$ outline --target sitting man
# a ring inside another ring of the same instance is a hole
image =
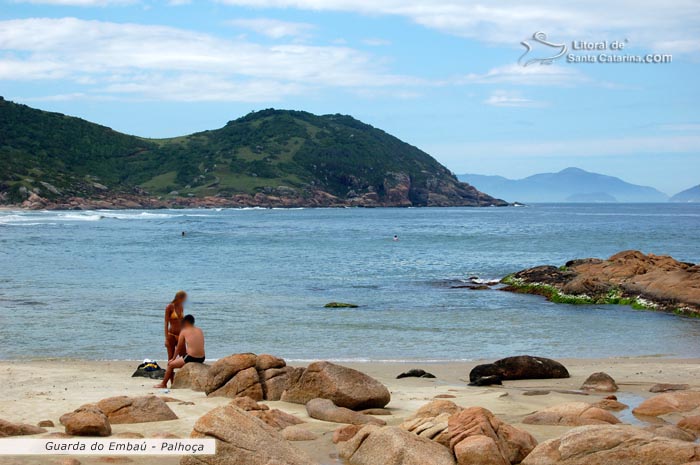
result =
[[[155,385],[154,388],[167,388],[168,382],[173,380],[174,376],[174,369],[181,368],[187,363],[202,363],[205,361],[204,336],[203,331],[199,328],[195,326],[195,318],[191,315],[186,315],[183,320],[181,330],[175,352],[175,357],[168,362],[167,369],[162,383]]]

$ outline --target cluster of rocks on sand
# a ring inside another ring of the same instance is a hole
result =
[[[513,424],[483,406],[461,405],[446,398],[436,398],[423,404],[408,418],[392,422],[390,392],[381,382],[359,371],[329,362],[315,362],[304,368],[288,367],[283,359],[269,355],[235,354],[208,365],[190,363],[176,375],[176,388],[195,390],[213,398],[228,397],[230,401],[205,413],[194,424],[190,437],[216,439],[216,455],[182,457],[180,465],[318,465],[298,441],[314,441],[320,437],[303,419],[262,402],[278,400],[304,405],[309,418],[337,425],[332,435],[337,455],[349,465],[699,465],[700,445],[696,442],[700,431],[700,393],[682,384],[657,384],[650,389],[654,394],[634,408],[634,415],[655,420],[646,426],[625,425],[615,412],[627,409],[614,395],[621,388],[608,373],[597,372],[590,375],[576,392],[582,396],[595,396],[594,402],[566,402],[540,409],[523,416]],[[59,418],[66,431],[64,435],[110,436],[111,425],[175,420],[177,416],[167,405],[176,399],[156,396],[131,397],[120,396],[81,406]],[[474,367],[469,379],[499,381],[569,377],[568,371],[561,363],[541,357],[517,356]],[[47,431],[42,427],[0,421],[0,436],[41,434]],[[555,438],[539,442],[527,429],[544,426],[563,428]],[[415,369],[414,374],[419,378],[425,373]],[[123,432],[119,437],[132,437]]]
[[[651,254],[646,255],[639,251],[631,250],[618,253],[605,260],[594,258],[571,260],[562,267],[548,266],[540,266],[520,271],[506,277],[502,281],[506,286],[504,290],[516,292],[538,294],[557,302],[572,303],[627,304],[641,308],[657,310],[692,316],[700,316],[700,265],[678,261],[669,256],[662,256]]]

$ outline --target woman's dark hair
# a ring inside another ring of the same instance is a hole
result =
[[[195,319],[193,315],[189,314],[183,318],[183,323],[188,323],[192,325],[196,324],[195,323]]]

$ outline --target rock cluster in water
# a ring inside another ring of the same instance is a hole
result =
[[[700,316],[700,265],[678,261],[669,256],[663,256],[651,254],[646,255],[639,251],[631,250],[618,253],[605,260],[593,258],[573,260],[558,268],[553,266],[540,266],[520,271],[505,277],[502,281],[506,291],[542,295],[555,302],[578,304],[613,304],[630,305],[636,308],[657,310],[692,316]]]

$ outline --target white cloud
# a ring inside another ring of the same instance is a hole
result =
[[[237,19],[229,21],[230,25],[250,30],[268,37],[278,39],[286,37],[308,37],[315,26],[308,23],[282,21],[270,18],[253,18],[251,19]]]
[[[545,103],[526,98],[515,92],[496,90],[483,102],[488,105],[499,107],[540,107],[545,106]]]
[[[170,27],[82,20],[74,18],[49,19],[36,18],[0,21],[0,79],[14,80],[61,79],[87,86],[82,92],[128,94],[136,97],[181,100],[273,101],[288,95],[327,87],[344,88],[353,91],[359,88],[417,86],[425,83],[419,79],[386,73],[374,56],[343,46],[316,46],[297,44],[262,45],[243,40],[226,40],[207,34]]]
[[[464,83],[495,84],[502,84],[552,86],[563,86],[565,87],[592,82],[589,78],[575,69],[554,64],[550,65],[537,65],[525,67],[513,63],[508,65],[493,68],[485,73],[473,73],[462,76],[455,79],[456,82]]]
[[[667,3],[654,0],[574,0],[563,2],[559,0],[502,0],[498,2],[479,2],[472,0],[217,0],[224,4],[263,8],[294,8],[310,10],[344,11],[375,15],[395,15],[405,17],[418,24],[447,33],[491,43],[518,45],[519,41],[540,30],[548,32],[550,37],[565,40],[601,40],[605,39],[620,40],[628,38],[632,46],[654,47],[657,52],[700,53],[700,3],[696,0],[673,0]]]

